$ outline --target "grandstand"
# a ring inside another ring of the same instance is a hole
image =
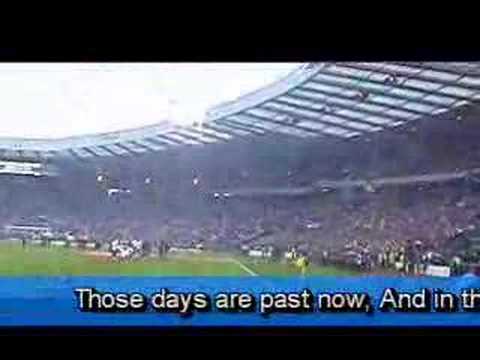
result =
[[[279,255],[293,247],[311,258],[316,267],[335,266],[386,272],[400,263],[403,272],[411,264],[420,263],[426,254],[436,253],[448,263],[455,257],[468,257],[470,264],[477,261],[467,246],[458,246],[460,235],[480,228],[480,142],[479,108],[480,90],[480,63],[395,62],[387,63],[334,62],[304,64],[284,78],[259,90],[210,109],[205,117],[188,126],[165,122],[141,128],[96,135],[78,136],[52,140],[38,139],[0,138],[0,182],[0,218],[4,227],[14,225],[19,218],[44,215],[53,220],[60,232],[70,231],[104,245],[115,239],[140,239],[152,249],[162,249],[165,244],[176,249],[202,246],[212,258],[232,259],[251,270],[251,266],[265,267],[266,259],[253,260],[240,250],[273,247]]]

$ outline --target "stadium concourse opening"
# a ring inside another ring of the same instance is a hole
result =
[[[63,275],[228,275],[251,276],[274,275],[297,276],[321,275],[404,274],[408,276],[451,276],[477,270],[480,259],[478,240],[480,225],[480,63],[393,62],[389,63],[305,63],[281,79],[251,93],[209,109],[205,116],[187,125],[167,121],[130,130],[52,139],[0,138],[0,218],[2,229],[0,275],[48,274]]]

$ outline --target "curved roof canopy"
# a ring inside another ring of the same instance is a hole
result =
[[[393,62],[385,63],[340,62],[336,63],[309,63],[295,70],[282,80],[233,101],[210,109],[205,118],[192,125],[182,126],[167,122],[132,130],[87,136],[72,137],[55,140],[39,140],[6,138],[0,139],[0,149],[5,153],[50,157],[71,157],[77,159],[94,159],[98,157],[132,155],[148,152],[154,152],[187,145],[202,146],[217,142],[226,142],[235,137],[256,136],[273,133],[302,138],[327,137],[346,139],[397,127],[425,117],[434,117],[458,107],[471,104],[480,97],[480,63]]]

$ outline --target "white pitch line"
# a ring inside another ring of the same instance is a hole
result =
[[[230,260],[237,264],[239,266],[245,271],[247,272],[252,276],[258,276],[258,274],[256,273],[251,269],[238,260],[233,258],[230,258]]]

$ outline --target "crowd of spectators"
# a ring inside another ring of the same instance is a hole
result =
[[[451,256],[457,250],[454,240],[459,233],[480,227],[480,195],[477,184],[468,179],[442,184],[405,185],[371,189],[346,188],[308,196],[289,197],[256,195],[248,198],[229,197],[230,191],[249,187],[264,188],[286,187],[291,188],[312,184],[319,180],[372,179],[388,176],[404,176],[442,172],[456,172],[480,167],[480,126],[463,119],[424,122],[391,131],[351,140],[304,140],[263,137],[237,140],[230,144],[219,144],[147,155],[137,159],[111,159],[88,164],[65,163],[59,176],[39,179],[27,178],[2,178],[0,190],[0,217],[2,225],[13,223],[23,217],[43,215],[60,227],[71,229],[77,233],[106,242],[116,238],[137,238],[153,244],[167,240],[174,245],[185,245],[202,242],[211,249],[237,249],[245,245],[270,244],[285,252],[293,244],[317,261],[333,261],[347,253],[364,255],[362,263],[382,264],[390,252],[408,248],[415,243],[425,251],[435,251]]]

